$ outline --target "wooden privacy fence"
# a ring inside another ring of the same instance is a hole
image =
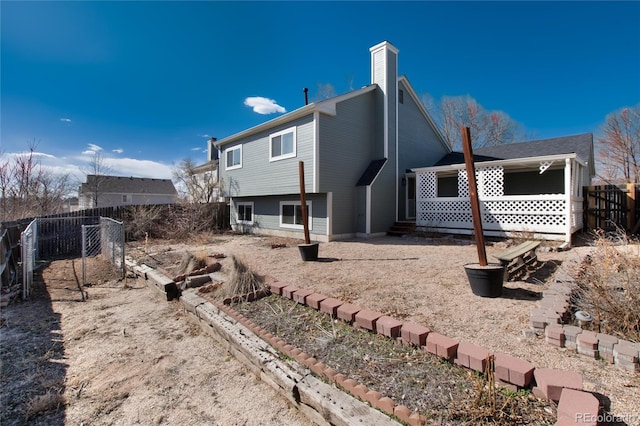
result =
[[[586,227],[591,230],[600,229],[607,231],[613,231],[620,229],[632,233],[638,233],[640,225],[640,187],[633,184],[628,184],[624,185],[603,185],[584,187],[584,211],[585,217],[584,222]]]

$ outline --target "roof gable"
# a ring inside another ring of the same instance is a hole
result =
[[[273,119],[225,138],[214,142],[214,145],[219,148],[226,144],[234,142],[238,140],[258,133],[290,122],[313,113],[317,112],[329,115],[336,115],[336,104],[376,89],[377,85],[373,84],[324,100],[315,103],[311,103],[295,110]]]
[[[401,83],[408,93],[412,98],[414,102],[425,119],[433,129],[439,141],[443,146],[447,152],[451,152],[451,148],[433,119],[420,99],[406,76],[403,75],[398,78],[399,83]]]

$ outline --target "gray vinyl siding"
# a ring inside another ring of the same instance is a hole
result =
[[[299,194],[289,194],[288,195],[257,197],[244,197],[232,199],[231,206],[231,224],[236,226],[237,211],[236,207],[237,203],[253,202],[254,228],[288,231],[304,235],[303,230],[283,227],[280,226],[280,201],[300,201]],[[326,194],[307,194],[306,200],[311,202],[312,207],[311,210],[312,217],[310,235],[327,235],[327,199]]]
[[[313,115],[310,115],[224,146],[222,158],[220,164],[221,183],[225,196],[254,196],[299,193],[299,161],[304,161],[305,169],[305,187],[307,192],[313,192],[313,170],[314,132]],[[296,127],[296,157],[274,161],[270,161],[270,135],[289,128]],[[226,159],[224,155],[224,150],[242,144],[242,167],[238,169],[226,170]]]
[[[371,187],[371,210],[372,214],[371,233],[377,233],[386,232],[393,224],[395,220],[396,210],[396,202],[395,183],[396,179],[395,158],[395,143],[394,147],[389,149],[389,159],[374,182]]]
[[[336,116],[319,115],[319,137],[320,141],[318,157],[319,178],[319,192],[333,192],[332,225],[332,234],[354,233],[356,218],[356,183],[372,160],[373,140],[374,96],[377,91],[372,91],[339,103],[336,107]]]
[[[401,81],[398,88],[404,92],[403,104],[398,104],[398,135],[399,139],[398,170],[400,177],[404,176],[406,170],[415,168],[432,166],[448,152],[440,141],[435,130],[426,119],[404,85]],[[399,200],[399,219],[404,219],[406,215],[406,197],[402,195]],[[399,180],[400,195],[405,192]]]

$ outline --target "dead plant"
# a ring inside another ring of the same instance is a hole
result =
[[[623,232],[607,235],[601,232],[597,236],[594,245],[594,251],[584,259],[580,266],[574,273],[574,278],[577,287],[572,298],[573,309],[589,312],[593,317],[592,330],[609,334],[632,341],[640,341],[640,312],[638,308],[640,304],[640,258],[637,246],[631,243]]]
[[[494,355],[488,355],[485,360],[486,366],[484,374],[476,382],[476,387],[477,393],[476,398],[473,404],[474,409],[478,410],[478,416],[481,418],[488,417],[490,418],[495,416],[497,412],[496,407],[497,396],[495,378],[495,374]]]
[[[66,404],[66,401],[64,397],[61,393],[49,390],[45,393],[34,397],[29,400],[26,405],[26,414],[27,418],[31,418],[37,415],[53,410],[57,410],[62,406]]]
[[[234,255],[231,256],[232,265],[232,269],[228,280],[223,287],[222,297],[229,297],[240,296],[267,289],[266,285],[260,277],[255,273],[241,260]]]
[[[206,267],[206,257],[207,257],[205,252],[200,251],[195,255],[187,251],[186,250],[182,256],[179,266],[177,270],[178,276],[183,274],[187,275],[193,271],[202,268]]]

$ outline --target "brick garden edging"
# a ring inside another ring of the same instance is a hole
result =
[[[231,299],[221,303],[212,303],[192,293],[186,293],[178,296],[185,309],[201,323],[202,328],[218,339],[228,343],[227,349],[251,368],[259,376],[300,408],[303,413],[316,422],[332,424],[362,424],[362,410],[350,402],[346,410],[342,407],[336,412],[336,401],[330,397],[331,393],[322,381],[316,381],[309,385],[310,377],[283,371],[283,367],[272,357],[266,356],[263,348],[256,349],[253,357],[240,345],[249,338],[241,331],[234,341],[228,322],[235,321],[234,326],[242,325],[278,350],[302,364],[319,377],[341,388],[361,401],[410,425],[426,425],[426,418],[374,390],[370,389],[339,373],[256,325],[229,306]],[[469,343],[455,340],[413,323],[404,323],[389,316],[307,290],[298,288],[271,278],[268,283],[271,292],[333,316],[360,328],[383,335],[407,345],[414,345],[456,364],[480,372],[485,372],[487,355],[493,354],[488,349]],[[600,401],[592,394],[583,390],[582,376],[576,372],[553,369],[537,368],[529,362],[501,353],[494,353],[495,377],[506,386],[514,388],[531,388],[534,396],[558,403],[557,425],[588,424],[596,425],[595,421],[591,423],[577,423],[578,416],[582,418],[598,419]],[[175,284],[172,280],[145,265],[140,266],[127,259],[126,266],[139,275],[154,282],[156,288],[166,295],[168,301],[174,299],[173,291]],[[625,356],[619,347],[616,356]],[[258,298],[266,294],[255,294],[252,298]],[[273,369],[272,362],[277,366],[267,375],[267,370]],[[306,399],[302,401],[301,388]]]
[[[564,347],[574,350],[579,354],[596,359],[601,358],[623,369],[635,372],[640,371],[640,343],[635,343],[606,334],[583,329],[581,327],[568,324],[571,320],[570,302],[572,294],[576,288],[576,282],[565,272],[561,272],[559,277],[550,286],[548,290],[543,291],[543,296],[539,303],[537,308],[533,308],[530,313],[530,324],[533,330],[537,333],[543,334],[547,343],[560,348]]]
[[[458,365],[483,373],[486,368],[487,357],[492,354],[488,349],[469,343],[453,339],[413,323],[404,323],[379,312],[373,311],[320,294],[301,289],[269,277],[268,284],[271,292],[308,306],[349,323],[355,327],[365,329],[397,340],[404,344],[417,346]],[[527,361],[502,353],[494,353],[495,377],[504,385],[513,388],[530,388],[536,397],[558,403],[558,424],[566,425],[577,424],[578,417],[598,419],[600,405],[599,400],[592,394],[583,390],[583,378],[578,372],[538,368]],[[374,406],[412,425],[426,424],[426,419],[417,413],[412,413],[405,405],[398,405],[388,397],[384,397],[385,407]],[[363,390],[367,388],[348,378],[340,377],[336,381],[330,380],[365,402]],[[296,353],[293,358],[301,358],[305,364],[306,354]]]

